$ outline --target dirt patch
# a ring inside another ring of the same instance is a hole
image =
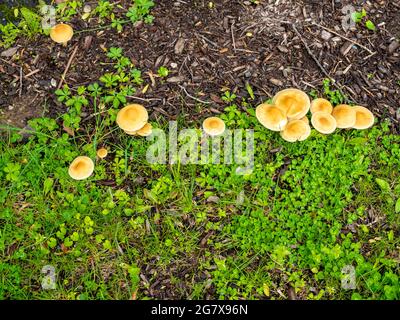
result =
[[[289,87],[298,87],[308,92],[314,89],[320,90],[322,81],[327,76],[306,49],[306,45],[330,77],[336,80],[346,95],[355,103],[370,107],[376,115],[389,118],[398,123],[396,113],[400,99],[400,58],[399,49],[393,44],[399,36],[400,17],[396,13],[399,9],[398,1],[378,1],[366,7],[369,17],[379,26],[377,32],[372,32],[361,26],[354,31],[345,32],[340,25],[344,15],[341,11],[342,5],[321,4],[317,1],[265,1],[260,5],[250,5],[243,1],[219,0],[211,9],[206,1],[159,1],[153,12],[155,19],[154,25],[125,26],[123,33],[117,34],[114,29],[101,31],[84,31],[95,26],[94,22],[85,22],[77,18],[71,22],[78,31],[69,47],[55,46],[47,37],[40,37],[35,41],[19,40],[18,61],[4,59],[0,61],[0,72],[1,90],[0,107],[4,112],[11,105],[18,106],[19,74],[21,66],[24,75],[36,72],[22,83],[22,91],[25,98],[31,101],[38,95],[37,101],[47,101],[49,113],[54,116],[66,110],[55,100],[53,83],[58,83],[75,44],[79,44],[80,48],[66,77],[66,82],[73,88],[93,82],[106,72],[108,67],[100,62],[107,62],[102,46],[120,46],[142,71],[155,73],[161,65],[167,66],[171,72],[167,81],[158,80],[144,95],[138,94],[141,98],[158,98],[162,101],[149,101],[147,108],[157,107],[157,111],[173,118],[180,113],[189,114],[192,120],[225,107],[219,97],[224,90],[234,90],[239,97],[247,95],[245,88],[246,82],[252,86],[257,97],[255,103],[259,103],[273,95],[276,91]],[[87,35],[94,36],[88,49],[84,50],[84,42]],[[361,7],[363,1],[351,1],[356,9]],[[14,108],[14,114],[27,111],[27,109]],[[291,27],[295,22],[301,37]],[[148,75],[144,73],[145,80],[150,83]],[[335,34],[320,27],[330,28]],[[34,114],[28,114],[23,118],[28,118]],[[345,38],[354,41],[349,43]],[[200,100],[208,103],[201,104]]]
[[[26,95],[28,96],[17,97],[12,100],[12,104],[5,108],[0,111],[0,124],[8,125],[10,126],[22,128],[24,127],[29,119],[40,117],[45,113],[45,110],[41,100],[39,99],[39,95],[34,96]]]

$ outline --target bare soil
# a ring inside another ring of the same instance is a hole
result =
[[[153,117],[160,114],[171,119],[183,113],[191,120],[222,111],[225,105],[220,98],[223,91],[228,89],[235,92],[240,97],[248,95],[244,86],[249,83],[255,91],[256,104],[266,100],[279,90],[289,87],[295,87],[310,92],[313,88],[321,92],[322,80],[330,76],[352,102],[369,107],[378,117],[390,119],[395,127],[399,125],[400,81],[400,0],[360,1],[295,1],[263,0],[259,6],[246,1],[216,0],[212,9],[208,5],[209,1],[193,0],[177,1],[159,0],[153,12],[155,17],[154,24],[125,25],[122,33],[118,34],[115,29],[89,30],[97,27],[95,21],[86,22],[77,17],[70,22],[78,32],[66,48],[55,44],[47,37],[41,36],[33,40],[21,39],[15,44],[16,52],[12,57],[1,56],[0,64],[0,121],[22,127],[28,119],[46,114],[54,117],[65,111],[65,107],[55,100],[55,87],[64,71],[75,45],[80,46],[66,77],[66,83],[73,88],[94,82],[107,71],[107,60],[102,47],[120,46],[143,73],[146,82],[151,83],[149,73],[155,74],[161,65],[167,66],[171,71],[167,80],[157,79],[144,96],[138,92],[138,98],[149,99],[145,105],[152,111]],[[365,8],[369,17],[378,27],[374,33],[360,24],[353,30],[345,31],[342,27],[343,14],[340,9],[347,4],[352,4],[356,9]]]

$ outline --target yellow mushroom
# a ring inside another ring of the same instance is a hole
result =
[[[336,129],[337,125],[335,118],[329,113],[323,112],[316,112],[312,115],[311,122],[313,127],[319,132],[325,134],[329,134],[333,133]]]
[[[83,156],[79,156],[73,160],[69,167],[69,168],[68,172],[71,177],[76,180],[82,180],[86,179],[91,176],[94,170],[94,165],[93,161],[89,157]]]
[[[375,118],[371,111],[364,107],[360,106],[356,106],[352,108],[355,109],[356,113],[356,122],[353,128],[358,130],[367,129],[373,126]]]
[[[223,134],[225,130],[225,123],[220,118],[216,117],[209,117],[203,121],[203,125],[202,125],[204,132],[211,136],[217,136]]]
[[[120,110],[117,115],[116,121],[119,127],[126,132],[134,132],[139,130],[145,126],[148,120],[148,114],[146,109],[142,105],[136,104],[130,104]]]
[[[351,128],[356,124],[356,113],[355,108],[352,107],[348,105],[343,104],[335,107],[332,112],[332,116],[336,119],[337,127],[342,129]]]
[[[306,93],[302,91],[297,89],[289,88],[279,92],[273,97],[272,104],[284,111],[285,115],[287,116],[288,120],[295,120],[303,118],[308,112],[310,108],[310,103],[311,105],[310,99]]]
[[[56,25],[52,27],[50,31],[50,35],[51,39],[57,43],[64,44],[62,45],[66,46],[68,41],[70,41],[73,35],[73,29],[70,25],[61,23]]]
[[[301,120],[292,120],[290,121],[289,121],[285,128],[285,129],[280,132],[282,138],[287,141],[290,142],[303,141],[309,137],[311,133],[311,130],[310,126],[303,121]]]
[[[144,137],[151,135],[152,131],[152,125],[150,123],[146,123],[142,128],[136,131],[124,131],[129,135],[134,135],[134,136],[138,135]]]
[[[310,110],[312,114],[316,113],[317,112],[323,112],[331,114],[333,110],[333,108],[332,104],[328,100],[321,98],[317,98],[312,101],[311,104]]]
[[[287,123],[287,118],[283,111],[277,107],[269,104],[260,104],[256,109],[256,116],[259,122],[265,127],[270,130],[275,131],[279,131],[283,130]]]
[[[99,148],[101,149],[97,150],[97,155],[100,159],[104,159],[108,154],[108,152],[106,148]]]

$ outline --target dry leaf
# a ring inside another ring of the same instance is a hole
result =
[[[75,134],[73,129],[67,126],[63,125],[63,130],[69,134],[70,136],[74,136]]]

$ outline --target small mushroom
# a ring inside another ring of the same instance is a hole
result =
[[[312,101],[311,104],[310,110],[312,114],[316,113],[317,112],[323,112],[331,114],[333,110],[333,108],[332,104],[328,100],[321,98],[317,98]]]
[[[148,114],[146,109],[142,105],[136,104],[130,104],[120,110],[117,115],[116,121],[119,127],[126,132],[134,132],[139,130],[145,126],[148,120]]]
[[[76,180],[82,180],[86,179],[91,176],[94,170],[94,165],[93,160],[86,156],[79,156],[73,160],[69,167],[69,168],[68,172],[71,177],[72,178]]]
[[[353,128],[356,129],[360,130],[367,129],[373,126],[375,120],[374,116],[372,112],[366,108],[361,106],[356,106],[352,108],[355,109],[356,113],[356,122]]]
[[[289,120],[297,120],[303,118],[308,112],[310,108],[311,103],[310,99],[306,93],[302,91],[297,89],[289,88],[279,92],[273,97],[272,104],[284,111],[285,115],[287,116]]]
[[[313,127],[319,132],[323,134],[329,134],[333,133],[336,129],[337,125],[335,118],[329,113],[323,112],[316,112],[312,114],[311,122]]]
[[[282,138],[287,141],[290,142],[303,141],[307,139],[310,135],[311,134],[311,130],[310,126],[303,121],[301,120],[293,120],[289,121],[285,128],[285,129],[280,132]]]
[[[73,35],[73,29],[70,25],[61,23],[56,25],[52,27],[50,31],[50,35],[51,39],[57,43],[64,44],[62,45],[66,46],[68,41],[70,41]]]
[[[130,135],[138,135],[144,137],[151,135],[152,131],[152,125],[150,123],[146,123],[140,130],[134,131],[126,131],[124,132]]]
[[[100,159],[104,159],[108,154],[108,152],[106,148],[101,148],[97,150],[97,155]]]
[[[332,115],[335,119],[337,124],[337,128],[345,129],[347,128],[351,128],[355,125],[356,121],[356,112],[354,108],[348,105],[343,104],[335,107],[332,112]]]
[[[256,116],[259,122],[265,127],[270,130],[275,131],[279,131],[283,130],[287,123],[287,118],[284,112],[279,108],[275,106],[268,104],[260,104],[256,109]]]
[[[202,125],[204,132],[211,136],[217,136],[223,134],[225,130],[225,125],[224,121],[217,117],[209,117],[203,121],[203,125]]]

